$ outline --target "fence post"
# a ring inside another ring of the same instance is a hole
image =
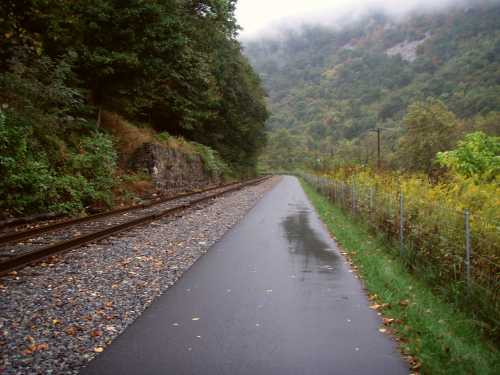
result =
[[[400,192],[400,255],[403,256],[404,250],[403,252],[404,246],[404,196],[403,192]]]
[[[464,212],[465,232],[465,271],[466,283],[468,292],[470,288],[471,276],[471,240],[470,221],[470,217],[469,210],[465,208]]]
[[[369,209],[370,215],[373,209],[373,189],[374,188],[370,187],[369,194]]]
[[[348,194],[349,188],[347,184],[346,183],[342,183],[342,207],[347,210],[348,209],[347,205],[348,201]]]
[[[355,184],[354,180],[353,178],[352,185],[352,211],[353,217],[355,214],[356,205],[355,202],[356,197]]]

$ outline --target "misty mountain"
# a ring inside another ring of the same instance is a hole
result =
[[[480,5],[448,8],[438,13],[423,12],[411,14],[397,20],[382,12],[376,12],[341,27],[337,24],[303,26],[298,31],[291,28],[280,33],[281,37],[255,39],[245,43],[245,52],[263,80],[269,96],[269,104],[272,115],[268,123],[272,148],[273,136],[279,129],[288,129],[291,135],[299,137],[309,153],[339,150],[349,141],[350,147],[362,149],[374,138],[369,130],[379,126],[395,130],[386,134],[389,139],[387,153],[397,160],[398,141],[404,132],[402,123],[408,107],[412,103],[432,98],[442,101],[451,112],[464,121],[481,116],[492,116],[500,112],[500,4],[482,3]],[[495,132],[499,127],[492,125],[486,131]]]

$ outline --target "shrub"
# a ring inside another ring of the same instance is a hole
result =
[[[229,174],[230,169],[228,165],[223,161],[218,152],[214,150],[207,146],[200,144],[195,144],[196,150],[202,159],[204,165],[205,171],[213,177],[218,177]]]
[[[73,154],[69,162],[70,166],[69,170],[69,174],[83,177],[87,181],[88,189],[87,197],[91,200],[101,201],[110,206],[112,199],[112,195],[111,191],[114,185],[114,180],[113,176],[117,165],[117,154],[114,148],[111,138],[105,134],[96,132],[93,135],[82,138],[80,152]]]
[[[458,147],[454,150],[440,153],[437,154],[437,161],[444,166],[448,167],[453,173],[460,175],[466,178],[471,178],[480,183],[489,183],[497,179],[500,174],[500,137],[487,136],[484,132],[475,132],[466,135],[464,139],[458,143]]]
[[[65,144],[67,154],[65,160],[60,160],[58,164],[51,163],[46,153],[37,150],[32,145],[37,141],[34,135],[34,127],[27,119],[20,117],[13,111],[6,112],[0,111],[0,173],[2,177],[0,181],[0,193],[2,197],[0,208],[18,213],[40,212],[45,210],[70,213],[82,211],[85,206],[97,201],[106,204],[111,204],[112,198],[111,190],[114,185],[113,175],[116,167],[117,155],[110,137],[101,133],[95,133],[81,138],[77,149],[72,149]]]

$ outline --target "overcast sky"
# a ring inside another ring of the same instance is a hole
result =
[[[236,14],[238,19],[239,23],[244,29],[240,34],[244,37],[249,37],[265,32],[278,24],[288,20],[302,21],[334,19],[348,12],[360,12],[372,8],[383,8],[395,14],[400,14],[416,8],[420,9],[424,8],[443,7],[450,3],[458,3],[464,0],[239,0]]]

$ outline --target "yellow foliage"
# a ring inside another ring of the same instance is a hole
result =
[[[497,226],[500,221],[500,187],[495,183],[477,185],[473,180],[462,177],[454,177],[446,182],[432,183],[425,175],[410,175],[393,172],[384,172],[378,173],[369,169],[360,167],[338,168],[324,176],[351,186],[354,180],[357,191],[357,198],[367,210],[368,203],[368,192],[371,191],[375,198],[374,212],[367,216],[378,228],[398,239],[399,192],[404,193],[404,203],[406,234],[417,247],[417,251],[433,259],[445,259],[450,258],[463,259],[465,245],[464,226],[464,210],[468,210],[470,214],[470,225],[472,233],[472,244],[476,262],[482,257],[486,257],[490,263],[500,264],[500,233]],[[494,266],[489,268],[487,273],[494,275],[498,270]],[[486,267],[478,264],[477,271]]]
[[[467,209],[475,216],[479,216],[492,222],[500,220],[500,188],[496,183],[478,185],[473,180],[458,176],[448,181],[435,184],[430,182],[425,175],[412,174],[412,175],[390,172],[377,173],[369,169],[358,167],[340,168],[334,172],[329,172],[327,176],[338,181],[350,182],[354,179],[357,185],[376,188],[378,192],[396,195],[400,192],[403,193],[407,202],[430,205],[459,213]]]

